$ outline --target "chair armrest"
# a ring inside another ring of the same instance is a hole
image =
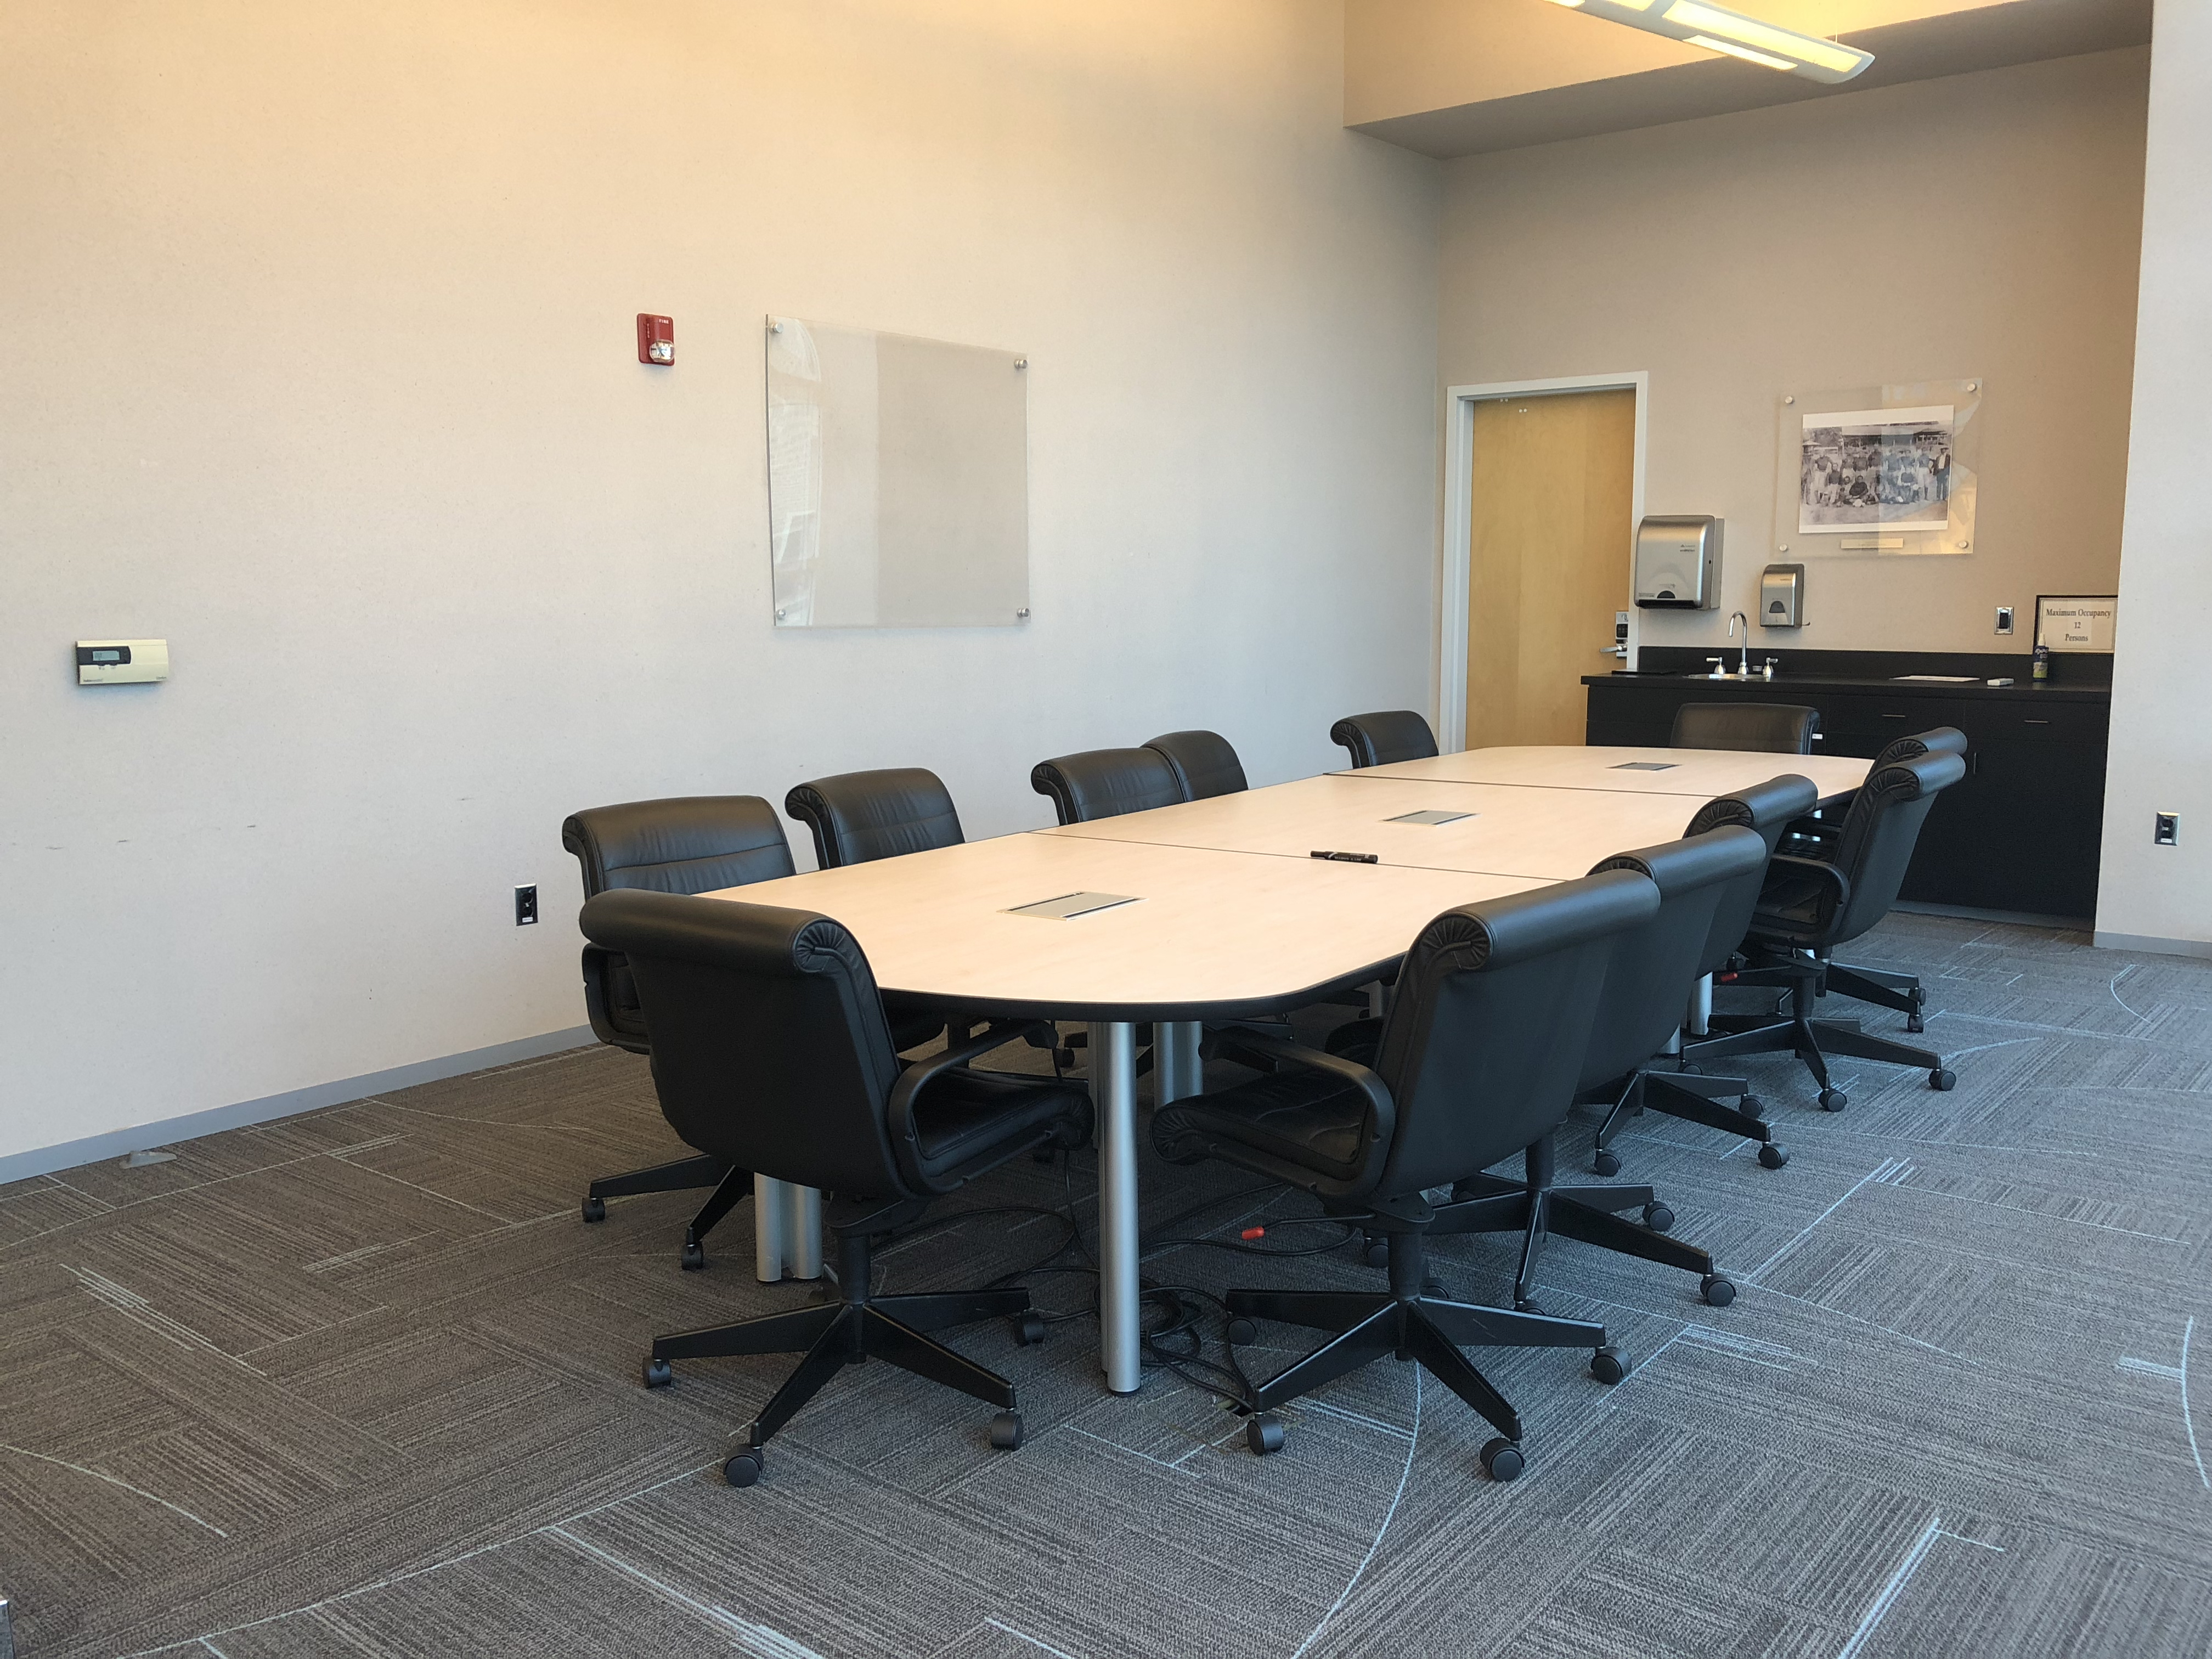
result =
[[[1821,860],[1778,853],[1769,862],[1770,877],[1775,874],[1796,874],[1808,877],[1821,884],[1814,933],[1822,933],[1847,904],[1850,897],[1850,878],[1835,865]],[[1794,919],[1761,909],[1754,911],[1753,930],[1778,933],[1793,936],[1808,936],[1803,924]]]
[[[893,1087],[887,1110],[888,1129],[904,1178],[922,1190],[936,1190],[921,1178],[915,1107],[920,1093],[938,1076],[1027,1035],[1045,1022],[1032,1020],[993,1021],[982,1033],[949,1045],[943,1052],[908,1063]]]
[[[1355,1085],[1366,1098],[1370,1116],[1370,1134],[1358,1186],[1370,1187],[1379,1178],[1395,1133],[1395,1102],[1388,1085],[1372,1069],[1351,1060],[1284,1038],[1244,1028],[1238,1031],[1237,1044],[1281,1063],[1329,1073]]]
[[[623,958],[621,953],[587,942],[582,949],[581,968],[588,1023],[599,1042],[639,1054],[650,1054],[650,1043],[635,1033],[625,1031],[615,1020],[609,994],[609,980]]]

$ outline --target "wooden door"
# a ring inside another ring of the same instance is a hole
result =
[[[1620,390],[1480,401],[1474,410],[1466,732],[1467,746],[1582,744],[1585,729],[1583,675],[1618,665],[1601,649],[1613,641],[1615,614],[1630,607],[1635,392]]]

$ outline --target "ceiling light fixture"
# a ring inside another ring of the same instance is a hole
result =
[[[1828,84],[1837,84],[1853,79],[1874,61],[1871,53],[1744,15],[1701,0],[1553,0],[1553,3]]]

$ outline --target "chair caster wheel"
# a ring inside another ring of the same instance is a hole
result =
[[[1014,1316],[1011,1322],[1013,1336],[1018,1344],[1024,1346],[1040,1344],[1047,1339],[1047,1324],[1042,1316],[1032,1309]]]
[[[1428,1275],[1424,1279],[1421,1294],[1425,1297],[1439,1300],[1449,1299],[1447,1289],[1443,1281],[1433,1275]]]
[[[1255,1455],[1266,1455],[1279,1450],[1285,1443],[1286,1431],[1280,1419],[1273,1413],[1261,1413],[1247,1419],[1245,1432],[1248,1445]]]
[[[660,1389],[671,1386],[673,1381],[672,1368],[668,1361],[648,1357],[643,1364],[643,1385],[648,1389]]]
[[[1368,1266],[1378,1269],[1387,1267],[1389,1256],[1387,1241],[1381,1237],[1369,1235],[1363,1247],[1363,1255]]]
[[[594,1197],[586,1197],[581,1203],[581,1218],[586,1224],[597,1224],[605,1221],[606,1209],[603,1200]]]
[[[1621,1168],[1620,1158],[1608,1149],[1599,1149],[1593,1156],[1593,1170],[1600,1176],[1609,1177],[1618,1175]]]
[[[1248,1317],[1239,1316],[1230,1318],[1225,1328],[1226,1340],[1232,1346],[1248,1345],[1256,1340],[1258,1334],[1256,1324]]]
[[[1516,1291],[1513,1310],[1517,1312],[1541,1315],[1544,1311],[1533,1297],[1522,1295]]]
[[[1766,1108],[1765,1103],[1754,1095],[1747,1094],[1740,1098],[1740,1109],[1751,1117],[1764,1121],[1766,1116]]]
[[[1924,1021],[1917,1013],[1908,1018],[1905,1029],[1908,1034],[1924,1034],[1925,1027]]]
[[[1011,1450],[1018,1449],[1023,1443],[1024,1432],[1022,1417],[1018,1411],[1007,1410],[997,1413],[992,1420],[990,1427],[990,1442],[994,1449]]]
[[[1783,1167],[1788,1163],[1790,1155],[1786,1148],[1777,1143],[1769,1142],[1762,1145],[1757,1155],[1759,1163],[1766,1169],[1774,1170]]]
[[[1717,1308],[1729,1306],[1735,1297],[1735,1287],[1730,1280],[1717,1273],[1706,1274],[1701,1280],[1700,1289],[1705,1301],[1710,1305]]]
[[[1842,1091],[1832,1088],[1824,1088],[1819,1092],[1818,1102],[1821,1110],[1831,1112],[1840,1112],[1848,1105],[1848,1095]]]
[[[682,1247],[679,1255],[679,1266],[686,1272],[702,1270],[708,1265],[702,1245],[696,1239],[687,1239]]]
[[[1955,1075],[1950,1069],[1939,1067],[1929,1073],[1929,1086],[1936,1091],[1948,1091],[1954,1088],[1956,1080]]]
[[[1625,1351],[1616,1345],[1608,1344],[1595,1350],[1589,1364],[1590,1375],[1600,1382],[1610,1385],[1620,1382],[1628,1373],[1628,1361]]]
[[[1643,1212],[1644,1224],[1653,1231],[1663,1233],[1670,1230],[1675,1220],[1674,1213],[1664,1203],[1655,1201],[1644,1206]]]
[[[747,1487],[757,1483],[763,1471],[765,1460],[761,1448],[749,1448],[732,1455],[724,1464],[724,1477],[727,1485],[733,1487]]]
[[[1485,1472],[1495,1481],[1510,1482],[1518,1478],[1524,1470],[1525,1461],[1520,1449],[1512,1442],[1501,1437],[1492,1439],[1482,1448],[1480,1455]]]

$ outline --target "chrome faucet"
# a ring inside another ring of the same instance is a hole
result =
[[[1747,680],[1753,676],[1748,658],[1748,624],[1745,612],[1731,612],[1727,637],[1735,637],[1738,623],[1743,624],[1744,630],[1739,666],[1737,672],[1739,677]]]

